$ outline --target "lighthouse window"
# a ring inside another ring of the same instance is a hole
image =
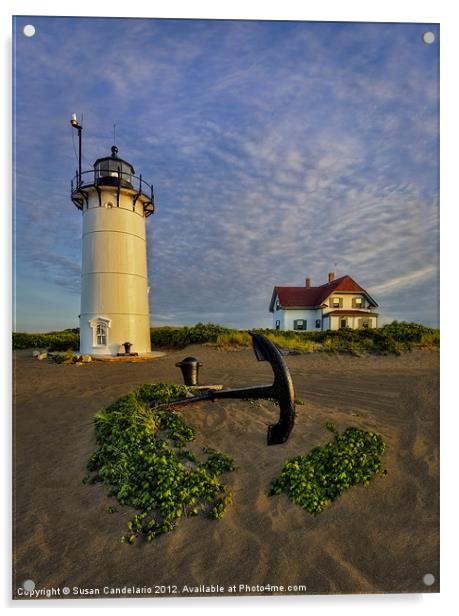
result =
[[[102,346],[106,346],[107,344],[107,329],[105,324],[99,323],[97,324],[96,335],[96,344]]]
[[[96,180],[99,181],[108,177],[117,178],[119,177],[123,180],[130,183],[132,182],[132,175],[133,169],[129,164],[119,159],[105,159],[97,163],[96,170]]]
[[[89,321],[89,325],[91,329],[92,333],[92,347],[100,347],[107,348],[109,345],[108,337],[109,339],[109,329],[111,325],[111,321],[102,317],[98,317]]]
[[[109,168],[108,161],[104,161],[104,162],[99,163],[98,170],[99,177],[104,177],[108,175],[109,175]]]
[[[132,182],[132,172],[130,166],[123,163],[121,169],[121,178],[130,183]]]

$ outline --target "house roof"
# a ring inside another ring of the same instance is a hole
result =
[[[346,275],[317,287],[297,287],[275,286],[273,292],[269,308],[270,312],[273,312],[276,296],[278,297],[282,308],[317,308],[334,292],[346,292],[363,293],[371,305],[376,307],[378,305],[365,290],[359,285],[349,276]]]

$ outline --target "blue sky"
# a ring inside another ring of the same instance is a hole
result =
[[[15,207],[16,329],[25,332],[78,326],[81,253],[81,215],[69,199],[69,186],[76,164],[69,119],[72,112],[84,115],[84,169],[111,150],[114,121],[120,153],[155,186],[157,213],[147,221],[152,326],[212,321],[238,327],[271,326],[268,303],[274,285],[301,285],[309,275],[315,285],[325,282],[328,271],[352,275],[379,303],[383,322],[400,319],[438,325],[438,26],[430,24],[398,24],[18,17],[15,25]],[[427,29],[437,34],[437,42],[427,46],[420,37]],[[34,38],[24,37],[21,28],[29,22],[37,28]]]

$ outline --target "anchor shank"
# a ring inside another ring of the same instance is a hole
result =
[[[263,399],[276,397],[274,388],[270,385],[266,386],[257,386],[242,388],[226,389],[209,392],[209,399],[215,399],[221,398],[230,399]]]
[[[271,386],[258,386],[225,390],[209,391],[193,397],[171,400],[166,403],[168,405],[184,405],[205,400],[213,400],[217,398],[248,399],[262,399],[275,397],[274,387],[270,385]],[[150,406],[153,408],[158,405],[153,402]]]

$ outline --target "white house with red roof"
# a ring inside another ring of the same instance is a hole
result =
[[[310,278],[305,278],[305,286],[295,287],[275,286],[273,292],[269,308],[273,315],[273,328],[281,330],[305,330],[310,331],[333,330],[344,328],[360,329],[365,328],[376,328],[378,324],[378,315],[375,311],[378,305],[368,292],[359,285],[348,275],[336,278],[334,272],[329,272],[328,277],[328,282],[320,286],[312,287]]]

